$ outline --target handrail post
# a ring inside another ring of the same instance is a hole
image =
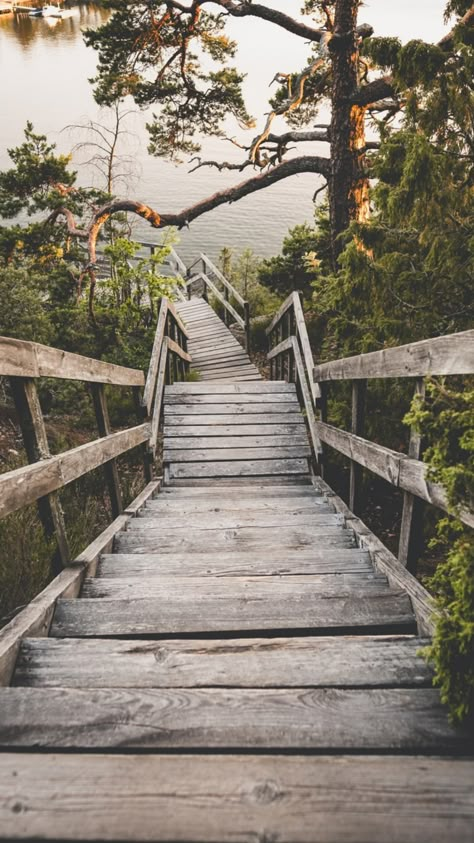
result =
[[[116,460],[113,459],[104,464],[104,472],[111,502],[112,515],[114,519],[123,512],[123,501]],[[104,385],[97,383],[92,383],[91,388],[92,396],[98,431],[101,437],[106,436],[112,432],[109,417]]]
[[[248,300],[244,304],[244,317],[245,323],[246,345],[246,350],[249,355],[251,348],[250,322],[250,306]]]
[[[398,559],[411,573],[415,574],[418,560],[423,548],[423,512],[424,506],[422,500],[408,492],[404,492],[402,516],[398,554]],[[419,460],[422,452],[422,439],[417,430],[411,427],[408,451],[408,457]],[[425,378],[416,378],[414,396],[424,399],[426,391]]]
[[[364,431],[367,383],[366,379],[360,379],[352,381],[352,409],[351,432],[358,436],[362,436]],[[361,466],[354,461],[350,462],[350,470],[349,508],[356,515],[360,514],[362,506],[362,485],[363,471]]]
[[[41,407],[33,378],[11,377],[10,383],[19,423],[28,460],[30,464],[51,456]],[[55,537],[56,541],[56,549],[53,556],[51,565],[53,574],[58,574],[70,560],[70,553],[63,513],[59,498],[55,491],[37,500],[38,513],[47,539]]]
[[[328,382],[320,382],[320,396],[318,400],[318,405],[320,413],[320,421],[326,424],[328,416]],[[327,448],[323,445],[322,451],[319,462],[320,466],[320,473],[323,480],[325,478],[326,472]]]

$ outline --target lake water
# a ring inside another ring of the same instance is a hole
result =
[[[98,117],[107,123],[107,115],[99,115],[88,79],[95,74],[96,53],[83,45],[83,28],[99,26],[107,17],[107,12],[90,4],[72,8],[70,16],[60,21],[9,15],[0,15],[0,168],[8,167],[7,149],[21,142],[23,129],[28,119],[64,152],[69,152],[80,137],[77,132],[63,131],[64,127]],[[258,254],[264,256],[277,253],[289,228],[313,217],[312,195],[321,184],[320,176],[309,174],[293,177],[231,205],[224,205],[193,222],[188,230],[181,231],[178,251],[188,263],[202,250],[215,258],[222,246],[250,247]],[[146,113],[136,113],[129,118],[130,135],[123,150],[134,160],[134,174],[119,186],[118,193],[136,198],[162,212],[176,212],[215,192],[244,179],[252,171],[220,173],[213,169],[202,169],[190,175],[187,164],[176,166],[147,155]],[[253,19],[229,21],[230,34],[239,41],[238,66],[248,73],[245,90],[249,110],[258,118],[257,126],[261,128],[268,107],[269,83],[276,71],[301,70],[307,48],[302,41],[277,28]],[[411,0],[373,0],[363,5],[364,18],[376,23],[378,33],[435,39],[443,33],[442,16],[443,0],[419,0],[415,7]],[[225,140],[206,139],[202,157],[232,161],[241,161],[241,152]],[[79,171],[79,182],[89,185],[95,176],[91,168],[80,164],[81,157],[78,152],[73,159]],[[141,221],[136,227],[135,235],[155,242],[159,235]],[[273,0],[272,5],[294,14],[299,5],[290,0]],[[315,154],[327,154],[326,144],[311,145]],[[251,129],[246,137],[247,143],[257,132]],[[236,127],[229,126],[229,134],[237,133]]]

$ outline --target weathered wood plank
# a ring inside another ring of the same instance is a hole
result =
[[[294,843],[315,843],[315,829],[324,829],[324,843],[422,843],[471,842],[474,807],[472,788],[474,762],[465,759],[383,756],[304,756],[200,755],[14,754],[4,753],[0,770],[0,824],[6,839],[105,840],[204,843],[252,843],[266,839]]]
[[[231,577],[209,576],[202,578],[189,576],[184,578],[168,577],[158,573],[141,578],[123,576],[114,578],[85,578],[80,599],[110,599],[114,600],[152,598],[168,601],[186,599],[186,603],[193,595],[196,600],[245,599],[281,599],[284,595],[290,598],[316,596],[318,600],[333,597],[357,597],[389,594],[389,589],[385,575],[370,573],[335,574],[312,574],[295,576],[243,577]]]
[[[277,404],[284,403],[292,403],[294,406],[297,402],[295,393],[284,392],[275,394],[271,393],[244,393],[240,392],[236,394],[229,393],[225,395],[225,403],[260,403],[258,404],[269,403]],[[165,406],[173,404],[184,404],[188,405],[193,404],[201,405],[206,404],[215,404],[216,400],[216,393],[206,394],[181,393],[176,395],[165,390],[165,396],[164,400]]]
[[[0,337],[0,376],[39,377],[47,377],[103,383],[126,386],[141,386],[145,383],[144,375],[141,370],[132,369],[93,359],[40,344],[6,337]]]
[[[258,448],[245,447],[242,442],[240,447],[234,449],[205,447],[201,450],[195,449],[165,449],[163,453],[164,462],[181,463],[230,461],[255,460],[281,460],[285,459],[309,457],[311,453],[308,443],[291,446],[275,446],[268,448]]]
[[[474,373],[474,329],[408,344],[401,346],[342,359],[316,366],[313,371],[313,377],[316,382],[321,381],[345,379],[403,377],[420,377],[432,375],[468,374]]]
[[[293,576],[317,574],[373,572],[374,569],[368,552],[354,548],[335,548],[330,546],[322,549],[318,546],[312,548],[302,547],[298,549],[269,547],[268,553],[265,548],[235,551],[219,551],[212,554],[205,552],[188,554],[178,551],[166,553],[117,553],[110,555],[106,554],[101,557],[98,576],[102,577],[141,576],[159,574],[165,576],[185,577],[190,576]]]
[[[166,297],[162,297],[160,304],[160,309],[156,327],[153,345],[142,402],[147,411],[147,415],[150,415],[153,404],[163,341],[164,337],[169,305],[169,301]]]
[[[251,394],[282,393],[295,393],[295,385],[284,381],[276,382],[264,382],[260,386],[256,384],[227,384],[205,385],[198,382],[180,383],[174,384],[166,389],[167,394],[172,394],[179,395],[183,393],[190,394],[204,394],[208,395],[217,394],[242,394],[247,395]]]
[[[245,323],[243,319],[222,294],[216,286],[205,273],[200,273],[198,277],[202,279],[206,285],[211,290],[213,294],[221,303],[239,325],[243,328],[245,328]],[[232,294],[235,295],[235,290]]]
[[[35,380],[31,378],[10,378],[10,386],[28,462],[32,464],[51,457],[44,419]],[[37,502],[38,512],[47,540],[53,540],[56,546],[51,559],[51,574],[58,574],[70,560],[70,551],[63,512],[59,498],[55,492],[44,497],[40,497]]]
[[[293,307],[294,301],[294,297],[296,295],[293,291],[282,304],[272,320],[266,331],[267,337],[273,331],[276,326],[280,321],[282,317],[289,309]]]
[[[220,550],[229,550],[267,548],[269,552],[279,545],[296,549],[300,547],[310,547],[318,541],[324,541],[326,546],[349,547],[355,546],[353,532],[339,526],[323,525],[304,525],[273,527],[248,527],[215,529],[209,528],[193,528],[188,530],[184,523],[182,527],[169,529],[159,527],[140,532],[131,530],[116,536],[115,549],[119,552],[140,552],[140,547],[146,552],[161,550],[163,552],[175,551],[200,552]]]
[[[59,574],[52,582],[0,631],[0,686],[9,684],[22,638],[29,636],[47,636],[58,597],[76,597],[79,593],[86,572],[94,574],[100,554],[111,550],[115,534],[125,526],[128,519],[122,514],[88,546],[71,565]]]
[[[274,435],[252,436],[194,436],[188,433],[185,438],[172,436],[166,438],[165,445],[167,453],[182,449],[190,450],[199,449],[218,449],[225,451],[242,448],[262,449],[264,451],[269,448],[305,446],[309,455],[308,438],[306,432],[300,428],[300,432],[295,435],[278,436]],[[274,456],[271,452],[268,456]]]
[[[474,761],[465,759],[383,756],[324,756],[186,755],[18,754],[4,753],[0,770],[0,824],[6,839],[151,841],[167,843],[171,840],[198,843],[253,843],[264,838],[292,843],[315,843],[315,829],[324,829],[324,843],[422,843],[471,842],[474,807],[472,784]]]
[[[182,416],[188,414],[197,415],[244,414],[278,413],[277,414],[295,413],[299,411],[299,404],[294,398],[284,402],[270,403],[260,402],[246,402],[245,396],[239,396],[239,402],[233,403],[210,403],[196,404],[192,403],[188,404],[183,401],[178,404],[166,404],[164,408],[165,416],[177,415]]]
[[[226,278],[223,274],[205,254],[201,253],[200,257],[206,266],[219,280],[228,291],[242,307],[246,304],[246,300],[241,295],[235,288]]]
[[[108,489],[112,513],[114,518],[118,517],[123,511],[123,504],[122,493],[117,463],[115,459],[108,461],[104,466],[104,474]],[[99,437],[105,437],[112,433],[104,387],[102,384],[92,384],[91,387],[97,426]]]
[[[168,351],[178,356],[178,357],[186,362],[192,362],[192,356],[185,351],[173,340],[167,337]]]
[[[62,487],[115,457],[145,442],[149,437],[149,424],[144,424],[117,432],[31,465],[20,468],[0,475],[0,518],[30,503],[45,495]]]
[[[246,480],[233,479],[226,483],[219,480],[206,480],[203,488],[182,488],[178,486],[168,487],[161,487],[159,500],[163,500],[183,498],[201,499],[215,498],[219,500],[235,498],[240,501],[244,496],[247,501],[256,496],[262,499],[293,497],[319,498],[323,496],[322,492],[313,486],[309,480],[303,485],[295,485],[295,478],[288,478],[277,487],[272,482],[249,479]]]
[[[87,599],[58,601],[50,633],[54,638],[77,637],[158,635],[256,630],[290,630],[359,629],[382,628],[387,631],[394,629],[410,632],[414,630],[414,617],[408,597],[391,593],[319,598],[312,593],[304,595],[300,592],[295,595],[271,595],[232,597],[198,597],[193,590],[185,590],[171,600],[150,598],[134,599]]]
[[[218,507],[207,510],[190,511],[186,508],[185,518],[187,527],[201,529],[236,529],[240,527],[297,526],[334,526],[343,524],[342,516],[333,512],[330,507],[304,509],[299,512],[292,511],[286,512],[281,508],[272,512],[268,510],[257,510],[255,514],[249,509],[243,512],[238,510],[221,512]],[[183,513],[149,510],[143,513],[131,524],[128,531],[178,528],[183,525]]]
[[[273,475],[308,474],[308,459],[292,458],[286,459],[268,459],[229,461],[224,460],[217,462],[173,463],[170,467],[170,476],[175,478],[227,476],[266,475]]]
[[[299,294],[293,293],[293,304],[295,320],[299,341],[301,346],[308,383],[311,394],[313,407],[316,401],[320,396],[320,390],[318,384],[314,382],[312,374],[314,363],[311,347],[307,331],[306,324]]]
[[[244,435],[246,426],[253,427],[260,424],[284,425],[288,424],[295,425],[304,425],[304,419],[298,408],[298,412],[288,413],[279,413],[275,412],[270,415],[266,412],[251,414],[250,413],[238,415],[232,412],[212,415],[204,414],[167,414],[165,421],[165,430],[169,430],[172,427],[192,427],[212,426],[216,431],[218,426],[234,426],[238,425]]]
[[[15,672],[13,686],[87,688],[177,688],[215,686],[240,687],[430,687],[431,671],[417,651],[429,641],[412,637],[356,637],[322,637],[261,639],[137,641],[70,639],[30,639],[23,641]]]
[[[316,487],[322,491],[333,501],[337,511],[345,516],[347,525],[354,531],[359,547],[369,550],[376,568],[387,575],[392,586],[402,588],[411,598],[421,632],[426,635],[433,635],[435,623],[435,608],[433,598],[421,584],[396,558],[360,519],[354,516],[343,501],[339,498],[321,478],[314,479]]]
[[[393,485],[413,494],[444,510],[449,510],[445,490],[439,485],[427,481],[428,466],[422,462],[411,458],[406,455],[392,450],[322,422],[315,422],[321,440],[366,468],[382,477]],[[467,510],[462,510],[459,515],[460,519],[469,526],[474,526],[474,513]]]
[[[284,424],[272,424],[272,418],[268,419],[268,423],[259,425],[243,424],[215,424],[214,426],[198,424],[192,425],[178,425],[166,422],[164,426],[164,433],[168,447],[174,447],[174,443],[179,447],[185,447],[179,443],[195,437],[207,439],[218,438],[222,441],[233,441],[235,437],[244,442],[248,439],[265,439],[270,436],[275,437],[291,438],[295,441],[307,441],[307,434],[303,425],[304,418],[300,415],[300,423]]]
[[[134,516],[136,516],[141,508],[148,504],[146,502],[153,500],[153,496],[159,491],[161,483],[161,478],[158,478],[148,483],[144,489],[124,510],[124,514]]]
[[[450,726],[436,690],[423,688],[407,689],[218,689],[80,689],[0,688],[2,716],[0,723],[0,745],[4,747],[67,748],[216,748],[352,750],[458,751],[469,752],[466,733]]]

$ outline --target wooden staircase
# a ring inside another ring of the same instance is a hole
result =
[[[256,843],[423,843],[470,841],[474,816],[472,788],[473,763],[466,757],[470,744],[466,734],[451,727],[419,648],[423,646],[409,594],[375,569],[369,553],[357,544],[353,529],[335,507],[324,483],[312,474],[309,441],[294,384],[264,381],[242,348],[202,300],[177,305],[189,333],[188,348],[201,379],[164,388],[164,485],[141,496],[107,551],[100,555],[95,575],[85,578],[80,596],[58,598],[48,637],[24,637],[10,686],[0,690],[0,840],[189,841]]]

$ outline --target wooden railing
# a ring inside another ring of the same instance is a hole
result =
[[[420,546],[422,502],[427,502],[448,512],[446,493],[442,487],[429,481],[426,464],[420,461],[422,445],[418,431],[411,430],[407,455],[363,438],[367,384],[368,379],[409,377],[414,379],[415,395],[424,395],[426,376],[465,375],[474,373],[474,330],[467,331],[334,361],[314,366],[298,293],[293,293],[283,304],[267,331],[270,341],[269,358],[272,378],[294,380],[293,360],[300,386],[318,470],[323,474],[320,441],[350,459],[349,509],[357,515],[361,509],[361,471],[365,468],[404,492],[403,509],[398,555],[399,562],[415,572]],[[352,380],[352,419],[350,433],[327,423],[328,386],[330,381]],[[474,527],[474,513],[466,509],[460,512],[461,521]],[[314,404],[309,401],[309,388],[304,386],[310,379],[313,384],[312,398],[319,410],[320,419],[314,418]]]
[[[199,281],[203,282],[204,288],[203,296],[207,301],[208,295],[208,289],[224,308],[224,321],[227,326],[232,318],[245,332],[247,353],[250,351],[250,309],[249,304],[221,272],[205,254],[201,253],[199,257],[187,269],[187,289],[190,298],[192,285]],[[243,312],[239,313],[231,303],[231,299]],[[201,271],[193,271],[197,265],[201,265]]]
[[[314,364],[299,293],[293,291],[279,309],[266,331],[270,348],[268,355],[270,366],[270,379],[277,380],[285,379],[289,382],[296,382],[305,411],[305,418],[310,436],[315,464],[319,464],[322,449],[318,434],[315,413],[316,403],[320,395],[319,387],[313,382],[312,373]]]
[[[151,426],[149,442],[149,447],[152,453],[156,452],[161,415],[164,386],[180,380],[184,380],[188,372],[191,358],[187,351],[188,334],[180,318],[171,301],[162,297],[148,373],[143,396],[142,403],[146,411],[147,416],[151,417]]]
[[[114,519],[124,511],[116,457],[142,445],[145,477],[147,482],[151,482],[152,468],[149,448],[154,452],[164,383],[185,377],[190,358],[186,350],[187,333],[170,301],[163,299],[161,305],[152,356],[143,400],[140,393],[145,381],[144,372],[85,357],[35,343],[0,337],[0,376],[8,378],[29,465],[0,474],[0,518],[37,501],[40,519],[47,537],[57,541],[51,567],[56,574],[71,560],[64,518],[57,491],[98,467],[103,466]],[[42,411],[35,380],[42,377],[66,379],[87,382],[90,386],[100,438],[57,455],[51,455]],[[132,388],[139,422],[137,426],[111,433],[105,389],[105,384]],[[152,421],[143,421],[144,411]]]

